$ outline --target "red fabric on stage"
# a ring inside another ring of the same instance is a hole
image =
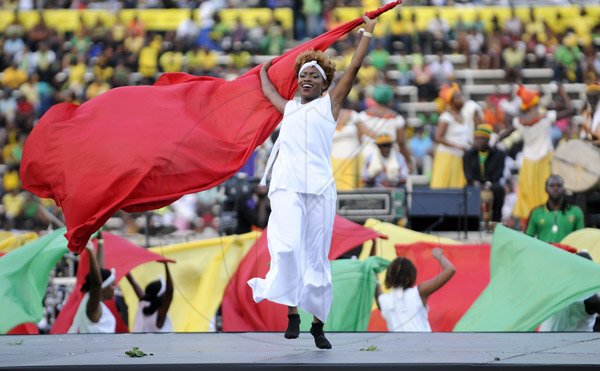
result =
[[[24,323],[19,325],[14,327],[14,328],[7,332],[7,335],[32,335],[39,334],[39,329],[38,329],[36,324],[32,323]]]
[[[280,121],[281,115],[263,95],[258,66],[233,81],[207,77],[196,77],[181,73],[166,73],[152,86],[131,86],[115,88],[79,106],[63,103],[53,106],[40,120],[25,143],[21,165],[21,177],[24,188],[41,197],[53,199],[63,210],[67,226],[68,247],[71,251],[81,252],[92,233],[98,230],[117,210],[140,211],[154,209],[170,204],[185,194],[211,188],[226,180],[242,167],[257,146],[264,142]],[[291,100],[297,87],[293,69],[295,58],[302,52],[310,49],[325,50],[337,39],[363,22],[360,17],[301,45],[276,58],[268,74],[283,97]],[[373,17],[399,4],[394,2],[369,14]]]
[[[253,301],[251,289],[246,282],[252,277],[264,277],[269,270],[270,257],[267,244],[267,234],[265,229],[261,236],[252,247],[240,263],[236,272],[230,280],[223,297],[222,306],[223,331],[284,331],[287,325],[287,307],[265,300],[257,304]],[[379,237],[379,233],[352,222],[340,216],[335,217],[332,241],[328,259],[333,260],[355,247],[362,245],[366,241]]]
[[[432,330],[436,332],[451,332],[458,321],[474,302],[489,283],[490,275],[489,267],[490,255],[490,245],[483,244],[479,245],[441,245],[445,256],[456,266],[456,273],[446,285],[430,296],[428,300],[429,312],[429,320]],[[438,261],[433,258],[431,251],[434,247],[441,246],[438,244],[421,242],[407,245],[396,245],[397,255],[406,257],[413,261],[417,269],[417,284],[433,277],[441,271]]]
[[[119,282],[124,276],[134,268],[141,264],[153,261],[164,262],[175,262],[136,245],[123,238],[107,232],[103,232],[105,265],[108,268],[115,268],[116,278],[115,282]],[[86,276],[89,271],[89,255],[86,251],[80,255],[78,267],[76,285],[54,323],[50,332],[52,334],[57,334],[66,333],[70,327],[80,303],[84,295],[80,289],[84,282]],[[124,326],[122,318],[117,313],[117,327],[121,332]],[[111,311],[115,312],[114,301],[104,301]]]

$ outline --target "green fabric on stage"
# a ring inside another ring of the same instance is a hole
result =
[[[490,283],[457,324],[453,331],[471,332],[486,331],[533,331],[542,322],[556,312],[575,301],[583,299],[600,290],[600,265],[498,224],[494,232],[490,262]]]
[[[365,260],[345,259],[331,261],[333,293],[333,304],[328,318],[324,327],[324,331],[367,331],[373,303],[377,280],[375,273],[379,273],[387,268],[389,261],[379,257],[369,257]],[[301,331],[307,331],[311,327],[312,316],[300,310],[301,322]]]
[[[39,322],[43,315],[43,306],[42,301],[46,292],[49,279],[49,274],[61,257],[68,252],[67,241],[63,235],[67,229],[63,228],[52,232],[7,254],[0,258],[0,310],[2,314],[0,318],[0,333],[5,333],[21,323],[32,322]]]

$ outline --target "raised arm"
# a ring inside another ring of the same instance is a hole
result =
[[[559,120],[572,116],[574,110],[570,99],[566,93],[562,84],[558,84],[558,92],[565,105],[563,109],[559,111],[557,111],[557,118],[555,119]]]
[[[158,313],[156,323],[157,328],[162,328],[166,319],[167,314],[173,298],[174,287],[173,286],[173,281],[168,267],[168,263],[165,262],[166,284],[166,288],[161,305],[158,309]]]
[[[86,247],[89,257],[89,299],[86,308],[86,314],[89,320],[96,323],[101,319],[102,311],[100,304],[101,298],[101,290],[102,281],[100,269],[92,243],[89,241]]]
[[[427,300],[430,295],[439,289],[449,281],[455,272],[455,268],[453,264],[444,256],[441,248],[434,248],[432,251],[434,258],[439,261],[442,271],[433,278],[422,283],[418,286],[418,290],[423,303],[425,305],[427,304]]]
[[[266,97],[280,113],[284,113],[285,106],[287,102],[279,93],[276,88],[270,80],[268,74],[268,70],[272,64],[272,60],[269,60],[262,65],[260,72],[261,85],[263,93]]]
[[[144,292],[138,283],[131,274],[130,272],[126,274],[126,277],[128,281],[132,287],[138,299],[138,300],[142,300],[143,296],[144,296]]]
[[[363,19],[365,23],[364,32],[362,32],[358,45],[353,55],[352,60],[340,79],[337,85],[331,90],[330,94],[333,116],[336,121],[344,101],[352,88],[354,81],[366,55],[367,55],[369,44],[372,37],[372,33],[378,20],[369,18],[365,15]]]

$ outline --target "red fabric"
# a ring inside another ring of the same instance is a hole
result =
[[[368,327],[368,331],[371,332],[388,332],[387,325],[385,321],[385,320],[382,316],[381,312],[379,309],[375,309],[373,310],[372,310],[370,319]]]
[[[223,331],[284,331],[287,325],[287,307],[265,300],[257,304],[253,301],[251,289],[246,283],[251,277],[264,277],[269,270],[270,256],[267,244],[267,234],[265,230],[240,263],[237,270],[231,279],[225,291],[222,304]],[[371,240],[380,236],[377,232],[354,223],[340,216],[336,216],[331,247],[329,255],[329,260],[334,260],[346,252],[362,244],[366,241]]]
[[[110,268],[115,268],[116,274],[116,282],[118,282],[129,272],[134,268],[141,264],[153,261],[166,262],[174,262],[138,246],[121,237],[103,231],[105,267]],[[74,317],[81,301],[84,295],[80,289],[84,282],[86,276],[89,271],[89,257],[87,250],[81,254],[79,260],[76,285],[56,320],[50,332],[52,334],[59,334],[66,333],[71,325]],[[120,316],[116,316],[117,320],[122,320]]]
[[[32,323],[24,323],[19,325],[14,327],[14,328],[7,332],[8,335],[32,335],[39,334],[39,329],[38,329],[36,324]]]
[[[446,285],[430,296],[428,300],[429,312],[429,320],[432,330],[436,332],[449,332],[453,330],[454,326],[479,296],[489,282],[490,276],[489,268],[490,252],[490,245],[482,244],[480,245],[442,245],[444,255],[456,266],[456,273]],[[405,245],[396,245],[397,255],[406,257],[413,261],[417,269],[417,284],[432,278],[441,271],[438,261],[433,258],[431,250],[441,245],[437,244],[424,242]]]
[[[569,245],[558,243],[551,243],[551,245],[561,249],[570,253],[577,253],[578,251],[577,249]]]
[[[92,233],[98,230],[117,210],[140,211],[155,209],[170,204],[185,194],[211,188],[226,180],[242,167],[257,146],[264,142],[280,121],[281,115],[262,93],[259,74],[260,65],[232,81],[209,77],[197,77],[181,73],[166,73],[152,86],[131,86],[115,88],[79,106],[63,103],[53,106],[40,120],[25,143],[21,165],[21,177],[24,188],[41,197],[53,199],[63,210],[67,226],[68,247],[71,251],[81,252]],[[295,58],[302,52],[310,49],[325,50],[337,39],[363,22],[359,17],[297,47],[277,58],[268,72],[271,79],[284,98],[292,99],[298,84],[293,72]],[[374,17],[398,4],[394,2],[369,14]]]
[[[113,299],[111,300],[107,300],[103,301],[104,303],[115,317],[116,321],[116,324],[115,333],[129,333],[129,329],[127,325],[119,312],[117,308],[116,302],[113,297]]]

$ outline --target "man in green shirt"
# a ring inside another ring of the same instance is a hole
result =
[[[548,202],[533,209],[530,216],[526,232],[527,235],[537,238],[548,243],[559,242],[571,232],[584,228],[584,218],[582,210],[577,206],[567,204],[565,198],[564,179],[558,175],[550,175],[547,180],[545,188],[548,195]]]

